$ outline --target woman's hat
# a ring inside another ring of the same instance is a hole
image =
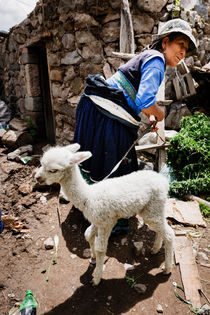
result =
[[[174,32],[178,32],[183,34],[187,36],[188,37],[190,41],[189,46],[188,53],[193,51],[197,49],[196,40],[192,33],[192,30],[189,24],[185,21],[181,19],[177,18],[178,19],[174,19],[167,21],[169,22],[164,23],[164,25],[159,29],[158,34],[153,35],[152,38],[152,43],[155,43]]]

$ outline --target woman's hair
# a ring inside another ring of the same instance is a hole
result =
[[[171,42],[178,38],[179,37],[186,37],[188,40],[188,37],[182,33],[180,32],[173,32],[169,34],[162,38],[158,40],[153,42],[150,46],[150,47],[148,48],[153,49],[160,51],[162,50],[162,42],[163,38],[168,37],[170,42]]]

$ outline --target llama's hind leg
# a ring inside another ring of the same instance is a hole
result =
[[[90,246],[91,253],[91,257],[90,262],[94,264],[96,263],[96,259],[94,258],[96,258],[95,249],[95,237],[97,233],[97,229],[92,223],[86,230],[84,236],[85,234],[85,239],[86,239]]]
[[[166,219],[163,220],[163,221],[150,223],[150,228],[157,233],[156,236],[155,242],[152,249],[152,253],[157,253],[161,247],[162,245],[162,241],[163,239],[165,250],[165,268],[164,273],[167,274],[171,273],[172,269],[173,261],[173,247],[174,233],[171,227],[167,224]]]
[[[95,245],[96,261],[96,265],[95,269],[93,273],[93,283],[94,285],[98,285],[100,281],[102,276],[104,259],[106,252],[108,243],[108,239],[111,232],[111,229],[102,229],[98,228],[98,234],[95,238]]]

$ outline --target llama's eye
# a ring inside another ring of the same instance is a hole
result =
[[[58,171],[56,170],[49,170],[50,173],[56,173]]]

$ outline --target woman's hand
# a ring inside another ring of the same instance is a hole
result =
[[[150,122],[151,128],[151,132],[155,132],[159,129],[157,125],[156,125],[158,121],[162,121],[164,119],[165,115],[165,114],[164,110],[160,108],[156,103],[148,108],[146,108],[142,109],[142,111],[148,118]]]
[[[155,121],[162,121],[165,117],[165,113],[163,109],[155,103],[155,104],[147,108],[142,109],[142,112],[147,116],[150,121],[150,124],[153,120],[154,122],[154,118],[155,116]],[[150,120],[150,115],[151,116],[154,116],[152,117],[151,118]]]

